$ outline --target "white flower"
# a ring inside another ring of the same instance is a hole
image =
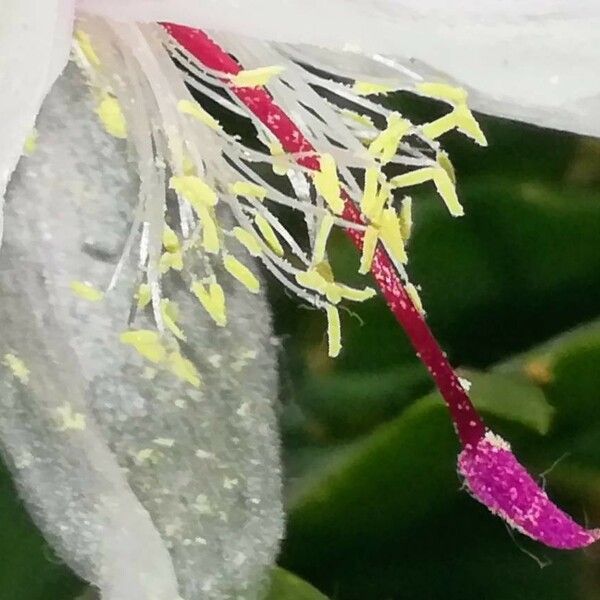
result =
[[[272,562],[281,532],[277,446],[267,394],[272,392],[273,359],[268,349],[268,319],[254,267],[256,257],[296,295],[327,312],[330,356],[341,349],[339,304],[371,298],[373,290],[351,288],[336,281],[327,260],[327,240],[334,224],[354,231],[363,249],[359,272],[368,272],[383,247],[402,278],[412,217],[410,197],[395,204],[392,190],[432,182],[453,216],[461,215],[452,166],[437,139],[454,127],[481,144],[487,143],[465,100],[482,110],[583,133],[600,134],[594,111],[600,86],[597,41],[600,12],[592,2],[544,2],[529,8],[518,2],[466,3],[334,0],[79,0],[5,0],[0,48],[0,113],[4,129],[0,147],[0,194],[9,180],[46,95],[66,64],[75,23],[74,55],[96,100],[82,99],[83,78],[71,65],[58,81],[39,118],[40,150],[16,172],[9,188],[1,285],[8,291],[0,309],[4,324],[1,436],[5,452],[15,460],[18,481],[40,524],[72,566],[100,587],[106,600],[226,599],[242,591],[249,599],[258,593],[264,569]],[[157,23],[162,20],[202,28],[245,65],[226,76],[198,62]],[[248,100],[231,88],[252,90],[264,85],[308,136],[288,156],[270,133],[268,119],[282,119],[286,113],[271,113],[264,123],[246,110]],[[449,107],[443,118],[416,125],[368,97],[398,88],[434,98]],[[259,148],[242,145],[196,98],[208,99],[219,111],[252,118]],[[304,215],[308,243],[302,244],[289,234],[272,209],[276,204]],[[406,297],[387,299],[404,309],[420,304],[416,287],[406,284]],[[210,368],[220,373],[207,381],[206,396],[196,390]],[[110,139],[91,118],[94,110],[107,133],[128,142]],[[134,169],[126,168],[125,144]],[[206,439],[210,447],[193,446]]]

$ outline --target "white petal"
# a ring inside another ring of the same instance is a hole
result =
[[[70,47],[74,0],[3,0],[1,9],[0,32],[0,118],[2,134],[0,138],[0,198],[22,152],[25,140],[33,128],[38,111],[46,94],[66,63]]]
[[[271,402],[276,393],[276,376],[268,309],[265,297],[226,286],[229,327],[218,328],[178,277],[163,279],[163,292],[179,305],[180,323],[187,336],[186,351],[204,381],[198,390],[159,365],[146,362],[118,338],[127,327],[132,298],[137,286],[137,252],[126,263],[117,287],[100,302],[89,302],[71,292],[70,283],[86,281],[103,290],[111,277],[127,236],[139,186],[138,174],[127,165],[126,142],[109,137],[100,125],[83,76],[71,65],[59,79],[44,104],[38,120],[39,140],[37,152],[20,162],[7,191],[5,243],[0,258],[0,447],[11,465],[22,494],[43,532],[69,566],[101,589],[103,600],[211,600],[258,596],[265,573],[274,561],[282,531],[278,442]],[[5,354],[17,355],[30,371],[26,386],[11,372]],[[153,328],[149,318],[139,314],[131,327]]]
[[[543,2],[524,2],[517,0],[500,0],[449,2],[445,0],[327,0],[195,0],[79,0],[80,7],[121,19],[166,20],[207,29],[224,30],[273,40],[314,44],[335,49],[350,47],[394,56],[404,60],[415,59],[444,77],[464,85],[472,92],[472,106],[483,111],[581,133],[600,135],[600,121],[597,117],[600,100],[600,6],[596,0],[550,0]]]

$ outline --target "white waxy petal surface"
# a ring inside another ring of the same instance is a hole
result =
[[[3,451],[36,521],[64,559],[83,576],[102,588],[102,600],[178,600],[225,600],[239,594],[254,599],[276,554],[282,529],[278,444],[272,403],[277,387],[268,308],[264,296],[247,293],[241,286],[227,285],[229,327],[218,328],[175,274],[164,276],[165,295],[178,303],[188,344],[182,350],[194,363],[204,382],[198,390],[165,370],[147,371],[148,364],[133,349],[119,342],[119,334],[125,330],[135,286],[135,254],[114,291],[98,302],[90,302],[71,292],[72,281],[86,281],[100,289],[107,286],[121,251],[137,197],[138,179],[126,162],[125,142],[111,138],[99,127],[82,76],[71,66],[49,94],[38,121],[39,141],[37,152],[21,161],[7,192],[5,244],[0,255],[1,326],[0,357],[10,352],[22,359],[29,370],[29,382],[24,386],[5,364],[0,370],[0,435]],[[136,318],[136,328],[153,328],[149,318]]]
[[[218,30],[296,44],[312,44],[334,50],[349,48],[396,57],[404,65],[429,78],[433,75],[465,86],[471,93],[471,106],[482,111],[576,132],[600,135],[600,121],[597,116],[600,105],[600,6],[595,0],[550,0],[533,2],[498,0],[449,2],[442,0],[260,0],[78,0],[82,9],[126,20],[170,21],[211,30]]]

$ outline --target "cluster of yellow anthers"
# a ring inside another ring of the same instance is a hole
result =
[[[226,134],[217,120],[190,96],[175,101],[177,112],[190,120],[186,127],[203,127],[220,142],[224,154],[237,169],[225,168],[221,172],[233,175],[229,181],[221,175],[218,180],[206,173],[205,167],[185,154],[181,165],[171,164],[169,187],[177,194],[179,205],[191,210],[195,225],[194,230],[176,232],[163,221],[162,250],[157,269],[161,276],[171,270],[181,272],[186,270],[186,253],[202,253],[210,274],[186,273],[191,292],[218,326],[227,324],[226,296],[210,265],[210,256],[219,258],[225,270],[252,293],[259,292],[259,280],[246,265],[227,250],[228,240],[234,239],[254,257],[259,257],[278,279],[302,298],[327,312],[329,356],[336,356],[341,350],[340,320],[338,306],[343,300],[363,301],[376,294],[372,288],[356,289],[336,282],[327,258],[327,244],[333,225],[351,226],[342,218],[347,174],[330,152],[317,155],[319,170],[309,174],[316,194],[316,204],[306,192],[303,198],[291,198],[244,166],[247,151],[226,155],[240,141]],[[399,209],[394,206],[394,190],[432,181],[453,216],[464,214],[456,194],[453,168],[446,154],[440,150],[435,140],[450,129],[457,129],[484,146],[485,138],[466,104],[467,95],[464,90],[439,83],[416,84],[416,92],[451,104],[452,111],[431,123],[416,126],[397,112],[388,112],[386,128],[378,130],[368,115],[335,107],[341,115],[370,131],[362,140],[364,182],[360,207],[364,222],[364,247],[358,271],[363,274],[369,272],[377,244],[382,243],[403,274],[407,256],[405,247],[410,235],[412,221],[410,197],[402,198]],[[121,341],[135,348],[143,357],[195,386],[200,385],[200,377],[194,365],[181,354],[177,340],[185,340],[176,303],[159,295],[148,275],[148,282],[141,285],[136,297],[139,310],[152,306],[158,330],[128,330],[121,335]],[[417,135],[436,151],[436,157],[391,178],[386,175],[386,166],[399,155],[401,145],[410,135]],[[109,133],[120,138],[127,137],[127,124],[116,93],[105,82],[99,91],[97,114]],[[308,256],[269,208],[271,200],[304,212],[310,229],[311,250]],[[290,182],[299,176],[306,185],[305,173],[267,132],[261,131],[270,152],[254,160],[269,163],[275,175],[290,177]],[[285,77],[282,67],[265,67],[239,73],[223,84],[248,87],[267,85],[273,77]],[[100,69],[101,62],[86,33],[79,31],[76,36],[76,48],[88,68]],[[390,87],[357,81],[352,90],[356,97],[388,92]],[[87,284],[73,281],[72,290],[86,300],[99,301],[104,295]],[[229,207],[236,223],[233,228],[222,224],[219,202]],[[420,307],[420,302],[416,288],[407,282],[407,290]]]

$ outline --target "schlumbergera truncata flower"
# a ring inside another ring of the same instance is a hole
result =
[[[506,3],[482,2],[458,9],[436,0],[415,3],[398,1],[150,0],[4,0],[2,19],[0,187],[7,186],[0,267],[1,358],[0,435],[4,456],[37,523],[67,563],[111,600],[259,598],[282,533],[278,447],[272,404],[275,393],[274,347],[258,263],[302,300],[326,312],[329,354],[336,357],[341,348],[340,305],[367,300],[376,293],[369,285],[357,289],[338,281],[326,257],[331,228],[342,227],[357,247],[357,270],[372,277],[445,398],[462,445],[457,468],[471,494],[518,530],[552,547],[578,549],[595,541],[600,531],[584,529],[553,504],[511,453],[509,444],[487,429],[424,320],[417,289],[408,280],[406,247],[411,233],[411,186],[433,184],[452,216],[462,216],[451,161],[440,145],[440,137],[454,128],[484,146],[487,142],[469,107],[583,133],[600,134],[597,106],[599,59],[591,36],[597,36],[600,14],[593,2]],[[397,89],[425,96],[447,107],[444,117],[417,124],[380,103],[380,96]],[[241,139],[221,126],[222,114],[251,120],[257,139]],[[296,239],[282,224],[286,212],[301,213],[306,224],[306,240]]]

